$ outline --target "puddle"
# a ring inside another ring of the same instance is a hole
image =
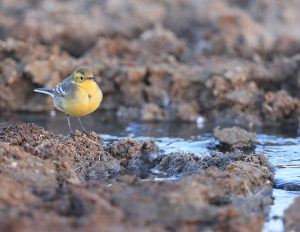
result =
[[[283,137],[272,135],[258,135],[258,140],[260,144],[256,150],[267,155],[268,159],[275,168],[275,181],[274,185],[273,195],[275,199],[270,212],[268,220],[265,225],[264,231],[269,232],[278,232],[283,231],[283,226],[282,217],[286,208],[292,203],[294,198],[300,194],[300,183],[299,179],[300,175],[300,152],[299,148],[300,137]]]
[[[157,144],[161,150],[167,153],[182,151],[183,152],[191,152],[201,156],[210,154],[211,152],[208,148],[210,144],[214,141],[211,132],[214,125],[209,125],[199,129],[196,124],[188,123],[135,123],[119,120],[113,115],[93,114],[95,115],[83,119],[86,127],[95,131],[100,131],[105,143],[107,143],[127,137],[136,138],[140,140],[155,139]],[[264,231],[269,232],[278,232],[283,231],[283,225],[282,218],[284,211],[292,202],[294,198],[300,194],[300,151],[299,147],[300,138],[296,133],[282,130],[274,132],[274,130],[269,129],[257,132],[257,139],[259,144],[256,149],[258,153],[266,155],[273,166],[275,171],[275,183],[273,191],[274,203],[265,224]],[[36,115],[25,114],[19,114],[12,117],[4,118],[4,120],[14,122],[20,121],[25,122],[34,122],[54,133],[68,133],[68,128],[65,118],[63,114],[58,114],[54,117],[47,115],[40,114]],[[156,181],[164,181],[164,178],[157,178]],[[169,180],[176,179],[176,177],[169,177]],[[154,173],[158,170],[150,170]]]

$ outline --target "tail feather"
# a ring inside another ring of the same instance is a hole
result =
[[[54,97],[54,93],[52,89],[44,88],[36,88],[38,89],[34,89],[34,93],[35,92],[46,94],[52,96],[50,97]]]

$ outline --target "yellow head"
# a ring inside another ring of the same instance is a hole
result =
[[[95,80],[95,76],[94,78],[92,71],[89,68],[85,67],[79,67],[78,70],[77,68],[73,74],[73,76],[72,81],[77,84],[80,84],[86,81],[91,81]]]

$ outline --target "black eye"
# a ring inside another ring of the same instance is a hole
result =
[[[80,80],[83,80],[84,79],[82,75],[80,78]]]

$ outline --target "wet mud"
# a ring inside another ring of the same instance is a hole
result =
[[[39,112],[54,109],[49,98],[33,93],[33,89],[40,86],[53,87],[80,65],[87,64],[92,65],[104,94],[102,110],[115,110],[120,117],[151,121],[167,121],[171,120],[196,121],[200,116],[217,123],[235,123],[253,126],[261,126],[267,124],[297,124],[299,120],[300,50],[299,19],[298,10],[300,6],[299,1],[245,1],[229,0],[223,1],[161,0],[153,2],[147,0],[77,1],[26,1],[18,2],[3,0],[0,4],[0,108],[3,111],[22,111]]]
[[[273,178],[272,169],[265,157],[254,153],[245,153],[239,150],[224,153],[216,151],[202,157],[191,153],[163,153],[152,140],[140,141],[130,138],[103,144],[99,137],[92,135],[88,136],[77,131],[74,138],[53,134],[34,124],[26,124],[10,125],[2,124],[0,128],[0,176],[2,187],[0,194],[0,231],[46,231],[96,231],[100,229],[106,231],[239,231],[261,231],[272,200],[272,186]]]

